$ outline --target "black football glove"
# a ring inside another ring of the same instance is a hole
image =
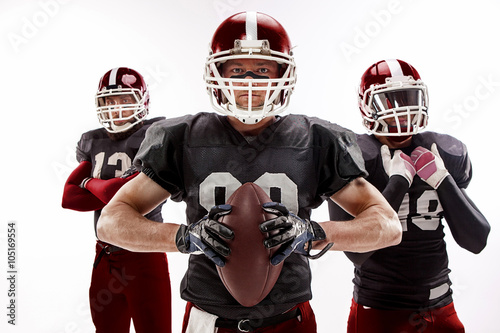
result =
[[[181,253],[203,253],[218,266],[223,267],[225,264],[225,259],[230,253],[230,249],[222,239],[232,239],[234,235],[233,231],[216,220],[219,218],[230,213],[231,209],[231,205],[220,205],[213,207],[207,215],[197,222],[187,226],[183,224],[178,230],[176,236],[176,246]]]
[[[281,245],[280,249],[275,253],[271,259],[272,265],[278,265],[284,260],[293,252],[299,253],[311,259],[316,259],[320,257],[332,247],[334,243],[329,243],[322,251],[315,255],[310,254],[313,241],[324,240],[326,236],[324,231],[318,223],[301,218],[289,211],[283,204],[274,202],[262,204],[263,210],[269,213],[279,216],[264,222],[259,227],[262,232],[269,232],[273,230],[278,230],[278,233],[269,236],[264,242],[265,248],[272,248],[276,246]]]

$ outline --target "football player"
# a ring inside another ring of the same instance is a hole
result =
[[[317,248],[325,250],[331,247],[338,250],[367,251],[396,244],[400,241],[401,227],[396,214],[377,190],[362,178],[365,174],[362,158],[353,133],[339,126],[320,119],[299,115],[279,115],[287,108],[296,80],[295,65],[287,32],[277,20],[263,13],[243,12],[234,15],[223,21],[214,34],[206,64],[204,77],[212,105],[221,115],[205,112],[159,122],[149,129],[134,162],[141,174],[121,188],[103,211],[97,225],[98,238],[126,248],[139,251],[178,251],[191,254],[187,271],[181,285],[181,295],[187,302],[183,326],[183,332],[247,332],[316,332],[315,316],[309,304],[311,297],[311,274],[308,263],[311,242]],[[264,242],[268,248],[278,249],[270,260],[273,265],[283,264],[280,276],[270,293],[258,305],[247,307],[239,304],[225,288],[215,266],[224,266],[226,257],[232,252],[226,241],[234,236],[233,231],[217,221],[219,217],[231,213],[231,207],[225,204],[230,195],[243,184],[251,181],[266,190],[273,202],[262,207],[278,217],[262,223],[259,228],[263,233],[276,229]],[[169,197],[175,201],[186,201],[187,224],[165,223],[159,225],[142,216]],[[333,222],[316,223],[309,221],[311,210],[321,204],[325,197],[331,197],[348,211],[357,216],[353,223]]]
[[[403,238],[399,245],[367,253],[346,253],[355,265],[354,292],[348,324],[348,333],[429,332],[464,332],[464,328],[454,309],[445,240],[444,219],[454,239],[460,246],[473,253],[479,253],[485,247],[490,228],[489,223],[466,194],[465,189],[471,180],[472,170],[466,146],[455,137],[423,130],[428,123],[428,90],[416,69],[405,61],[392,59],[377,62],[368,68],[362,76],[359,88],[359,105],[364,125],[370,134],[358,135],[358,143],[362,151],[368,173],[367,180],[380,190],[398,214],[403,228]],[[347,219],[351,218],[336,203],[329,201],[330,219]]]
[[[141,74],[131,68],[119,67],[106,72],[100,80],[95,98],[98,119],[103,128],[92,130],[83,134],[77,146],[76,158],[80,164],[70,175],[65,185],[62,202],[64,208],[80,211],[94,211],[94,227],[101,213],[101,210],[110,200],[119,188],[139,173],[132,167],[132,162],[146,133],[147,128],[164,117],[146,119],[149,112],[149,91]],[[97,332],[129,332],[132,318],[136,332],[171,332],[171,291],[166,253],[135,253],[97,239],[96,254],[89,293],[92,318]],[[153,207],[147,216],[150,221],[162,222],[162,202],[157,207]]]

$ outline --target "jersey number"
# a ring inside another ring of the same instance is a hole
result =
[[[215,205],[224,204],[228,199],[242,184],[232,174],[225,172],[211,173],[200,185],[199,192],[200,204],[208,211]],[[274,201],[280,202],[287,207],[287,209],[295,213],[298,213],[298,193],[297,186],[286,174],[280,173],[265,173],[253,182],[263,189],[270,198]]]
[[[407,231],[408,229],[407,223],[408,219],[419,228],[422,230],[436,230],[439,226],[440,222],[440,218],[439,214],[443,212],[443,209],[438,198],[436,190],[428,190],[423,192],[421,196],[416,199],[415,207],[413,207],[407,192],[405,196],[398,212],[398,215],[402,224],[403,231]],[[416,212],[410,217],[409,217],[410,212]]]
[[[130,157],[126,153],[120,152],[115,152],[109,157],[107,161],[107,165],[118,166],[120,160],[121,169],[115,169],[115,173],[114,177],[121,177],[123,173],[129,169],[132,165],[132,161]],[[104,166],[105,152],[99,152],[95,157],[95,165],[93,173],[93,178],[101,178],[101,174],[103,166]]]

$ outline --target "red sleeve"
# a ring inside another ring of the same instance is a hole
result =
[[[137,172],[126,178],[113,178],[106,180],[94,178],[90,179],[85,185],[85,188],[98,198],[104,203],[107,204],[119,189],[127,182],[132,179],[140,173]]]
[[[106,205],[90,192],[88,190],[84,189],[79,186],[84,179],[90,176],[92,168],[91,162],[87,161],[82,161],[74,171],[70,175],[65,183],[62,201],[62,207],[68,209],[79,211],[94,211],[102,208]]]

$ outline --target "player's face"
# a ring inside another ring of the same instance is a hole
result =
[[[259,59],[233,59],[235,60],[230,60],[225,63],[222,70],[222,76],[226,78],[239,78],[251,80],[253,87],[258,86],[266,87],[269,83],[258,83],[258,79],[269,79],[278,78],[279,72],[279,65],[274,61]],[[235,88],[234,93],[236,104],[240,107],[247,108],[249,104],[249,91],[245,90],[236,90]],[[263,107],[265,100],[266,90],[252,90],[252,107]],[[249,86],[245,83],[234,83],[234,86]]]
[[[124,94],[120,95],[109,96],[105,97],[105,105],[112,108],[110,114],[113,119],[120,118],[124,118],[132,116],[134,113],[134,109],[124,109],[120,106],[135,104],[136,100],[132,94]],[[116,125],[120,126],[132,120],[117,120],[112,122]]]
[[[394,117],[390,117],[383,120],[388,124],[389,128],[393,128],[397,129],[397,125],[399,121],[399,125],[403,128],[407,128],[408,125],[412,123],[411,122],[413,119],[415,115],[410,115],[410,122],[407,120],[409,120],[407,115],[401,115],[403,116]]]

